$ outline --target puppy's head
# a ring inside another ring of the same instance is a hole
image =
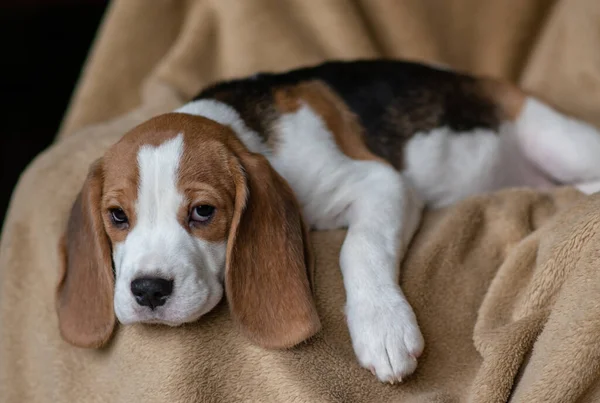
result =
[[[141,322],[174,325],[194,321],[215,307],[222,297],[224,287],[232,314],[252,341],[267,347],[290,347],[314,334],[319,328],[319,322],[311,296],[310,285],[311,259],[306,230],[295,198],[290,188],[263,156],[249,152],[229,128],[206,118],[173,112],[156,117],[134,128],[92,165],[85,183],[72,208],[62,244],[64,270],[57,292],[57,305],[61,334],[69,342],[80,347],[100,347],[110,339],[117,318],[124,324]]]

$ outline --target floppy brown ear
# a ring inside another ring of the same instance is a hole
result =
[[[286,348],[294,346],[315,334],[320,328],[320,323],[311,293],[312,261],[306,230],[297,201],[290,187],[273,169],[263,156],[246,152],[238,156],[241,167],[237,166],[235,210],[228,241],[225,281],[227,297],[233,317],[241,324],[244,331],[255,343],[267,348]]]
[[[103,177],[101,161],[96,161],[92,166],[83,187],[72,208],[61,246],[63,255],[63,273],[57,291],[57,310],[61,335],[68,342],[80,347],[99,347],[105,344],[112,334],[116,320],[113,309],[114,278],[112,270],[111,250],[109,240],[104,228],[101,213],[101,200]]]

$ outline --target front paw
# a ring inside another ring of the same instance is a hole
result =
[[[381,293],[360,301],[349,302],[346,308],[346,314],[350,333],[355,353],[361,366],[371,370],[380,381],[393,383],[397,381],[401,382],[417,368],[417,359],[422,353],[424,346],[424,341],[416,320],[413,310],[402,294],[400,290],[393,290],[386,293]]]

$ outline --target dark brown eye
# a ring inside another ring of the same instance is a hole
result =
[[[128,223],[128,218],[124,211],[122,209],[118,208],[114,208],[109,210],[111,220],[116,227],[122,228],[126,227]]]
[[[190,221],[192,222],[205,223],[209,221],[213,216],[215,211],[215,207],[208,205],[200,205],[193,208],[190,216]]]

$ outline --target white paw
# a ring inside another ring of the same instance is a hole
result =
[[[399,289],[392,289],[359,301],[349,302],[346,308],[347,321],[355,353],[361,366],[370,370],[380,381],[393,383],[400,382],[413,372],[417,366],[417,359],[422,353],[424,346],[424,341],[416,320],[413,310]]]

